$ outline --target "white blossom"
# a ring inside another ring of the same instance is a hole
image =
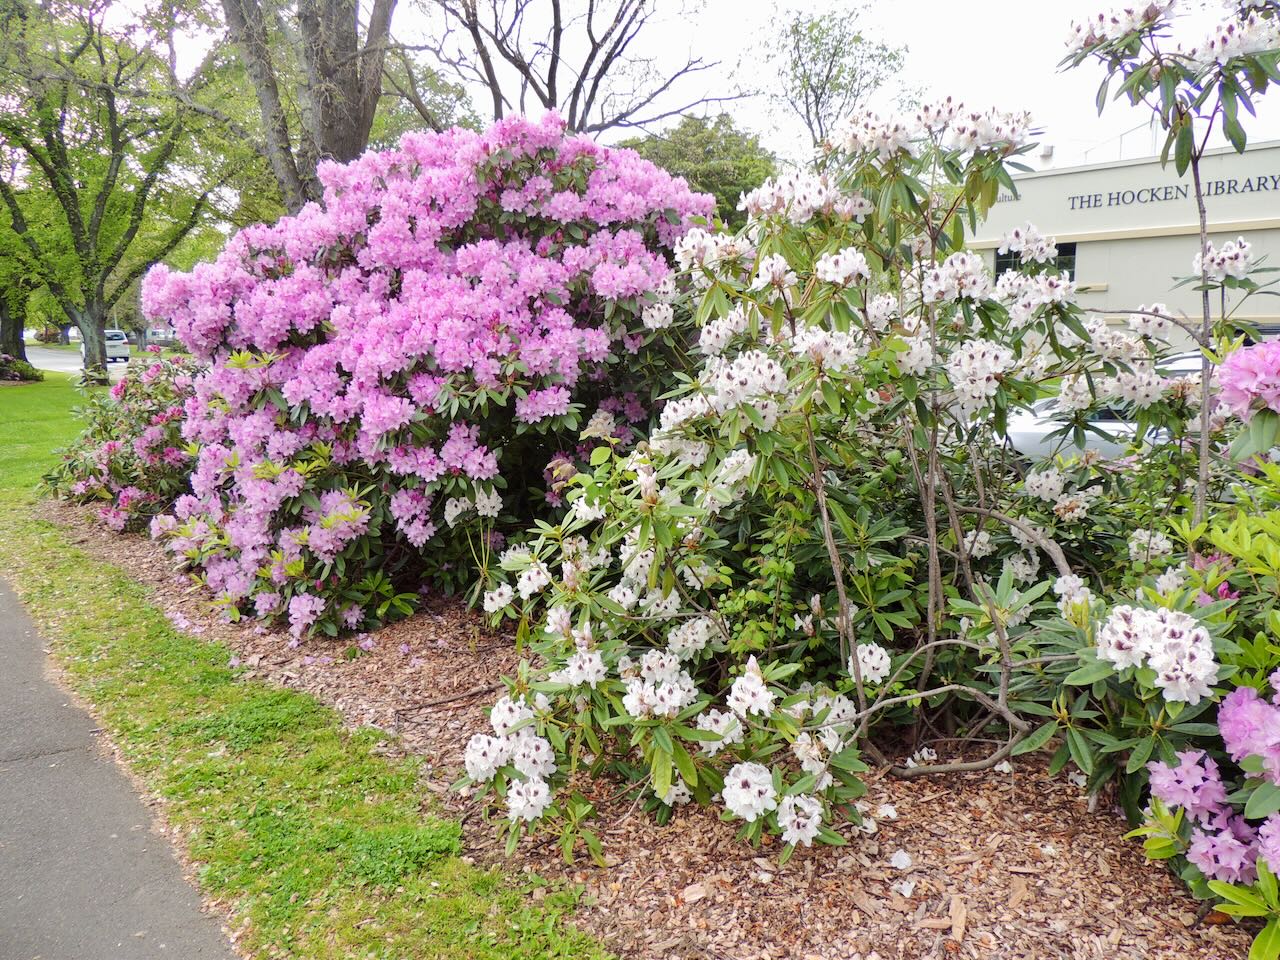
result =
[[[730,769],[724,780],[722,798],[727,810],[742,819],[753,822],[767,812],[777,809],[777,795],[770,770],[762,765],[754,762],[737,763]]]
[[[506,738],[477,733],[470,738],[464,753],[464,765],[468,776],[473,780],[482,782],[491,780],[497,771],[508,761],[510,754],[510,744]]]
[[[731,710],[739,717],[744,719],[751,713],[766,719],[772,714],[774,701],[777,697],[767,686],[755,657],[751,656],[748,661],[744,673],[733,682],[727,702]]]
[[[529,780],[512,782],[508,787],[506,799],[509,819],[531,821],[542,816],[552,799],[550,789],[543,779],[534,778]]]
[[[782,838],[785,843],[810,846],[818,834],[822,825],[823,804],[814,797],[805,795],[784,796],[778,807],[778,822],[783,831]]]

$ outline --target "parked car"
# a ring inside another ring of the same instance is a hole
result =
[[[107,329],[105,333],[105,347],[107,364],[117,360],[128,361],[130,357],[130,344],[126,333],[121,330]],[[82,342],[81,349],[82,361],[85,355],[85,348]]]
[[[1070,422],[1070,415],[1061,410],[1055,396],[1037,402],[1028,410],[1011,415],[1008,422],[1007,438],[1013,449],[1023,456],[1036,461],[1047,459],[1059,453],[1069,454],[1086,449],[1095,450],[1107,459],[1122,457],[1134,440],[1136,425],[1129,412],[1121,408],[1101,407],[1090,411],[1085,422],[1095,429],[1087,429],[1084,436],[1084,448],[1077,444],[1073,433],[1054,435]],[[1179,377],[1201,372],[1201,355],[1197,352],[1172,355],[1158,365],[1158,372],[1167,377]],[[1153,434],[1149,439],[1155,441],[1160,437]]]

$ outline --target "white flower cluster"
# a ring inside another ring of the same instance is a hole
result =
[[[850,369],[864,352],[864,343],[862,339],[849,333],[838,331],[829,331],[816,326],[801,328],[790,342],[790,349],[797,355],[807,356],[812,362],[826,372],[839,373]]]
[[[860,279],[867,279],[870,275],[867,261],[864,255],[856,248],[848,247],[834,253],[823,254],[814,264],[814,271],[819,280],[841,286],[848,286]]]
[[[1130,6],[1121,7],[1111,11],[1097,13],[1083,21],[1073,21],[1070,26],[1067,41],[1069,52],[1077,53],[1104,42],[1117,40],[1168,17],[1175,0],[1146,0]]]
[[[1155,685],[1161,689],[1166,700],[1195,704],[1212,694],[1210,685],[1216,681],[1218,670],[1211,638],[1207,630],[1189,614],[1163,608],[1152,610],[1122,605],[1115,607],[1096,636],[1097,657],[1111,663],[1118,669],[1147,665],[1156,672]]]
[[[779,363],[762,351],[745,351],[730,361],[719,358],[710,358],[704,367],[703,380],[707,390],[707,402],[718,414],[743,404],[752,404],[765,422],[766,429],[771,429],[779,413],[779,406],[769,395],[785,392],[788,382],[786,374]]]
[[[789,297],[791,288],[797,284],[798,280],[797,274],[793,271],[785,257],[780,254],[771,254],[762,258],[757,265],[757,271],[749,288],[754,291],[770,291],[772,297],[782,296]]]
[[[714,272],[727,269],[739,273],[754,259],[755,251],[743,238],[728,233],[711,233],[699,227],[693,227],[676,244],[673,252],[680,271],[692,272],[693,279],[697,282],[706,280],[705,276],[692,268],[699,267]]]
[[[1194,257],[1192,268],[1194,273],[1199,274],[1203,270],[1210,280],[1220,282],[1229,277],[1240,279],[1246,278],[1254,260],[1250,244],[1241,237],[1234,241],[1227,240],[1220,248],[1215,248],[1212,243],[1207,243],[1204,252]]]
[[[980,338],[963,343],[953,351],[946,364],[946,370],[956,394],[955,401],[962,415],[973,416],[993,397],[999,388],[1001,378],[1015,367],[1015,358],[1011,349],[993,341]]]
[[[1049,304],[1066,302],[1071,299],[1075,289],[1074,284],[1066,274],[1042,273],[1033,276],[1016,271],[1010,270],[1001,274],[995,285],[995,298],[1008,308],[1010,320],[1015,327],[1026,327],[1034,320],[1039,309]]]
[[[1128,542],[1128,550],[1131,560],[1148,563],[1157,558],[1172,554],[1173,544],[1163,533],[1154,530],[1140,529],[1134,531],[1130,536]]]
[[[1027,495],[1048,502],[1053,502],[1061,495],[1064,489],[1065,479],[1060,470],[1055,467],[1051,467],[1034,473],[1028,473],[1024,479],[1024,490]]]
[[[734,714],[743,719],[752,714],[767,719],[772,715],[776,696],[768,687],[755,657],[751,656],[748,661],[744,673],[733,681],[727,700],[727,704]]]
[[[1024,113],[1005,113],[995,110],[967,112],[961,103],[949,99],[922,106],[913,119],[882,118],[872,111],[852,116],[840,123],[833,139],[835,146],[849,153],[874,153],[882,163],[901,153],[916,153],[922,140],[937,138],[946,149],[968,152],[996,149],[1004,151],[1017,148],[1025,143],[1030,131],[1030,117]]]
[[[555,756],[550,743],[525,724],[536,716],[527,703],[503,696],[490,711],[490,721],[495,735],[475,734],[469,741],[464,754],[464,763],[468,777],[478,782],[488,782],[502,766],[511,765],[526,779],[511,782],[507,794],[508,816],[513,820],[532,820],[541,816],[551,801],[551,792],[544,779],[556,771]]]
[[[1232,59],[1270,51],[1280,48],[1280,25],[1274,17],[1262,17],[1255,10],[1242,18],[1234,10],[1232,15],[1217,24],[1209,34],[1197,45],[1185,48],[1179,47],[1179,53],[1195,63],[1205,66],[1212,64],[1225,64]]]
[[[688,659],[705,648],[717,632],[716,624],[709,616],[699,616],[686,620],[668,632],[667,639],[668,649],[682,660]]]
[[[941,264],[933,267],[925,272],[921,289],[923,298],[927,303],[954,302],[966,298],[977,301],[988,298],[992,291],[991,281],[982,257],[975,253],[961,251],[952,254]]]
[[[743,306],[739,303],[725,316],[708,321],[700,332],[699,346],[703,353],[709,356],[718,356],[723,352],[734,337],[743,333],[749,328],[749,318]]]
[[[860,669],[861,677],[864,683],[878,684],[884,681],[889,675],[891,668],[891,659],[887,650],[876,642],[860,643],[856,648],[857,665]],[[852,677],[855,673],[854,668],[853,657],[851,657],[848,666],[848,671]]]
[[[823,809],[821,802],[812,796],[804,795],[785,796],[778,807],[778,823],[782,830],[783,841],[788,844],[810,846],[821,830]]]
[[[1034,581],[1039,570],[1040,563],[1037,555],[1030,553],[1020,553],[1007,557],[1004,561],[1001,571],[1007,570],[1015,581],[1022,582],[1030,582]]]
[[[973,559],[982,559],[992,554],[996,548],[989,530],[974,530],[966,533],[963,541],[964,553]]]
[[[1090,508],[1097,497],[1097,493],[1089,489],[1080,489],[1075,491],[1065,492],[1057,498],[1053,507],[1053,511],[1057,517],[1065,522],[1077,522],[1086,519]]]
[[[509,584],[503,583],[492,590],[485,592],[483,600],[483,608],[486,613],[495,613],[504,609],[511,604],[514,598],[514,590]]]
[[[1145,360],[1149,358],[1148,350],[1140,339],[1109,325],[1105,319],[1099,316],[1091,316],[1082,324],[1089,335],[1088,345],[1090,350],[1102,359],[1128,361]]]
[[[744,735],[744,729],[739,719],[734,713],[713,708],[700,713],[696,720],[696,725],[699,730],[707,731],[717,734],[721,739],[714,741],[701,741],[700,749],[708,756],[714,756],[727,746],[741,743]]]
[[[908,375],[919,376],[927,372],[936,360],[936,355],[926,333],[921,335],[902,337],[906,349],[896,355],[895,362],[901,372]]]
[[[1175,329],[1175,325],[1169,317],[1169,308],[1164,303],[1155,303],[1150,305],[1140,305],[1137,312],[1128,317],[1128,326],[1133,332],[1140,336],[1167,341]]]
[[[450,528],[454,527],[457,523],[461,515],[473,507],[472,501],[468,498],[460,498],[454,497],[448,499],[445,506],[445,518],[446,522]]]
[[[1153,365],[1148,362],[1134,364],[1132,369],[1118,371],[1114,377],[1106,378],[1101,385],[1101,390],[1105,395],[1131,403],[1139,409],[1144,409],[1159,401],[1164,395],[1166,383],[1165,379],[1155,372]]]
[[[646,652],[640,661],[638,674],[626,678],[626,692],[623,698],[623,707],[631,716],[639,719],[654,716],[672,718],[697,698],[697,689],[692,677],[682,668],[680,658],[673,652],[653,649]],[[629,665],[620,663],[620,670]]]
[[[1021,227],[1015,227],[1003,236],[998,253],[1017,253],[1023,263],[1033,262],[1042,263],[1052,262],[1059,253],[1053,239],[1042,235],[1033,224],[1028,223]]]
[[[572,687],[588,686],[594,689],[599,683],[604,681],[607,675],[607,670],[600,651],[579,647],[567,660],[564,667],[551,673],[548,678],[553,682],[565,683]]]
[[[1074,609],[1081,607],[1087,608],[1093,600],[1093,592],[1078,575],[1070,574],[1058,578],[1055,582],[1053,588],[1055,594],[1059,597],[1058,606],[1064,617],[1069,617]]]
[[[819,213],[833,214],[843,220],[855,220],[860,223],[875,207],[862,196],[845,194],[827,177],[808,171],[797,171],[767,180],[758,187],[742,195],[738,207],[755,220],[779,216],[797,225],[806,223]]]
[[[736,816],[752,823],[767,812],[777,809],[777,793],[770,770],[759,763],[746,762],[733,765],[725,778],[722,797],[726,808]]]

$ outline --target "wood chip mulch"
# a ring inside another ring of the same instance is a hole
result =
[[[220,622],[202,594],[176,573],[164,551],[143,537],[122,538],[96,523],[88,509],[50,502],[41,509],[80,546],[156,588],[156,598],[182,627],[231,648],[246,675],[308,692],[337,710],[351,726],[372,725],[397,735],[399,748],[425,759],[424,787],[464,821],[468,859],[583,886],[584,896],[572,920],[624,957],[735,960],[904,960],[958,958],[985,960],[1235,960],[1247,954],[1252,932],[1214,913],[1197,923],[1197,904],[1162,865],[1146,862],[1139,844],[1122,838],[1128,827],[1112,810],[1090,811],[1081,789],[1064,776],[1048,777],[1044,757],[1020,757],[1012,773],[983,772],[910,782],[870,773],[866,806],[872,817],[884,803],[896,808],[897,818],[879,817],[873,835],[845,825],[849,846],[801,849],[783,869],[776,866],[777,841],[756,850],[736,840],[736,824],[721,822],[713,811],[684,806],[665,827],[629,802],[602,802],[595,826],[604,843],[608,867],[598,868],[584,856],[566,866],[550,842],[526,841],[512,859],[504,858],[496,821],[487,820],[474,802],[447,789],[461,768],[462,749],[471,733],[487,729],[486,709],[496,699],[499,679],[519,662],[512,643],[455,603],[434,600],[415,616],[370,635],[370,648],[351,657],[354,642],[311,639],[291,649],[283,632]],[[901,850],[912,858],[908,869],[896,869],[889,861]]]

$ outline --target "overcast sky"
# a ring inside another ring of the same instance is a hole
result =
[[[1001,0],[915,0],[900,2],[879,1],[863,16],[865,34],[884,42],[909,48],[903,80],[908,87],[922,88],[930,95],[954,95],[970,106],[1028,110],[1045,130],[1042,141],[1053,145],[1055,166],[1152,155],[1153,136],[1144,125],[1150,115],[1120,102],[1110,104],[1099,118],[1093,101],[1102,73],[1091,64],[1063,74],[1057,70],[1069,23],[1108,6],[1106,0],[1034,0],[1018,3]],[[677,65],[691,47],[705,59],[723,61],[720,76],[688,81],[685,91],[728,83],[732,66],[742,61],[739,76],[749,81],[762,75],[749,54],[776,21],[773,0],[708,0],[695,19],[674,18],[652,26],[654,49]],[[759,133],[766,144],[781,155],[799,158],[809,146],[803,128],[756,101],[729,107],[739,123]],[[1258,120],[1245,119],[1251,141],[1280,138],[1280,91],[1275,91],[1270,108],[1260,107]],[[813,0],[803,6],[814,11],[846,5]],[[680,0],[658,0],[676,10]]]

